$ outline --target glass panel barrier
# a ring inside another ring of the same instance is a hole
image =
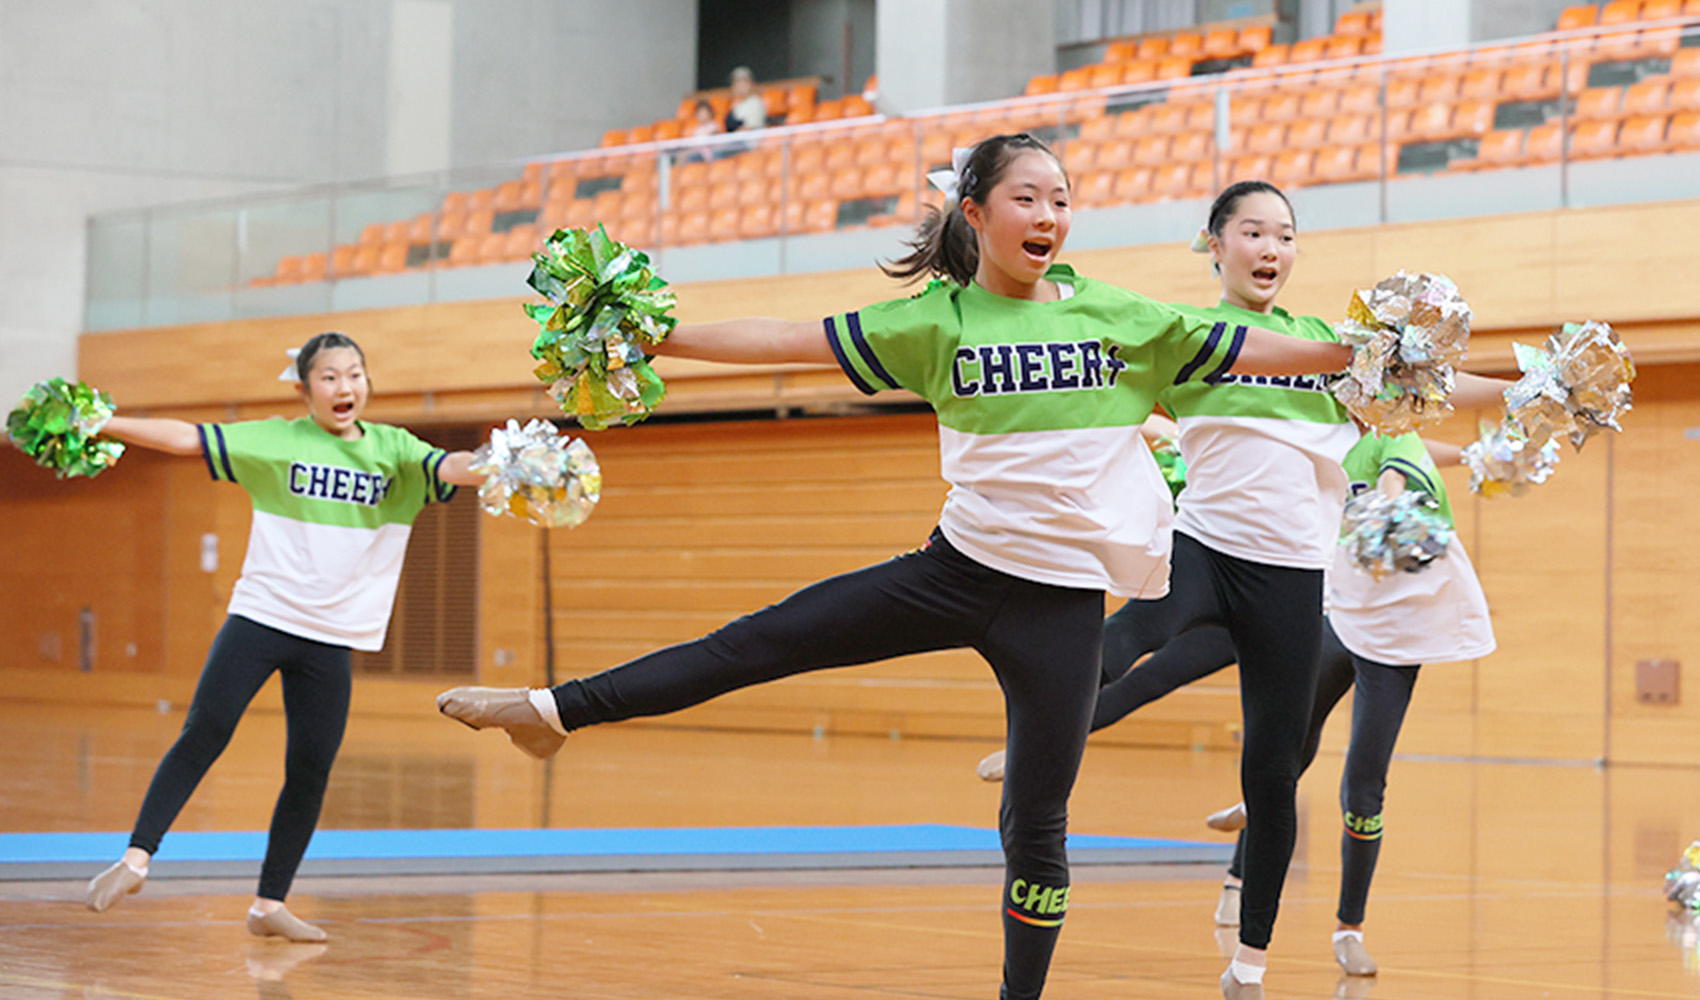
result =
[[[1537,36],[1440,53],[1381,57],[1378,36],[1281,46],[1260,39],[1203,59],[1148,58],[1140,45],[1108,46],[1102,63],[1034,80],[1023,98],[920,112],[906,118],[831,117],[824,105],[794,110],[785,126],[759,131],[600,148],[540,161],[102,217],[91,220],[87,319],[90,329],[519,295],[532,253],[554,229],[602,224],[614,238],[646,250],[672,283],[855,268],[904,254],[904,241],[927,207],[942,202],[924,175],[950,166],[952,150],[998,132],[1029,131],[1053,145],[1070,171],[1076,209],[1071,248],[1190,241],[1216,191],[1236,179],[1267,178],[1289,192],[1304,228],[1311,230],[1700,196],[1700,29],[1679,19]]]

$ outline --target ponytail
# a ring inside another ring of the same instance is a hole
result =
[[[956,175],[956,194],[948,193],[943,209],[929,206],[913,238],[904,242],[912,251],[895,261],[878,263],[887,276],[910,282],[931,276],[945,278],[964,287],[971,283],[978,269],[979,257],[978,236],[962,211],[961,202],[967,198],[984,205],[990,192],[1003,177],[1009,165],[1020,153],[1031,150],[1043,152],[1061,167],[1060,159],[1045,143],[1027,133],[992,136],[976,144],[962,160]]]

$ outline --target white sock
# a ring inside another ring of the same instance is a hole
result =
[[[558,706],[550,688],[531,688],[528,693],[530,703],[548,725],[559,734],[564,736],[569,735],[560,718]]]
[[[1360,930],[1339,930],[1332,933],[1332,942],[1338,942],[1346,938],[1354,938],[1361,944],[1363,940],[1363,932]]]
[[[132,865],[127,862],[122,862],[124,866],[135,874],[145,879],[148,875],[149,867],[145,864],[139,868]]]
[[[257,919],[263,919],[270,914],[259,909],[258,904],[252,904],[248,912],[248,916]]]
[[[1235,959],[1230,962],[1229,971],[1234,979],[1242,985],[1262,984],[1266,968],[1262,966],[1254,966]]]

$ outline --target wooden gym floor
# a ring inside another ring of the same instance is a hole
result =
[[[10,1000],[227,1000],[622,998],[994,998],[999,969],[997,869],[301,878],[290,906],[331,931],[329,945],[285,945],[251,940],[242,925],[252,880],[158,880],[103,915],[83,910],[81,882],[0,881],[0,995]],[[1390,777],[1387,838],[1369,911],[1368,944],[1383,970],[1377,979],[1341,978],[1328,951],[1338,871],[1337,754],[1324,753],[1301,789],[1301,833],[1272,956],[1270,998],[1372,997],[1376,1000],[1693,997],[1700,994],[1700,924],[1673,914],[1660,893],[1662,874],[1700,831],[1700,770],[1399,759]],[[497,734],[474,734],[431,715],[353,719],[321,828],[720,826],[936,823],[994,826],[998,792],[971,773],[990,743],[720,733],[628,726],[577,735],[547,767],[520,756]],[[1230,936],[1210,921],[1221,873],[1214,866],[1080,867],[1046,996],[1082,1000],[1212,998]],[[10,703],[0,710],[0,832],[126,830],[182,714]],[[1228,753],[1093,746],[1075,795],[1072,828],[1080,833],[1208,839],[1201,817],[1237,798],[1235,757]],[[282,718],[254,712],[180,819],[177,830],[263,830],[281,771]]]

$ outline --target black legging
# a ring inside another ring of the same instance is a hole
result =
[[[985,567],[958,552],[936,532],[926,547],[886,562],[820,582],[697,640],[664,649],[587,678],[569,681],[552,690],[567,729],[677,711],[733,690],[813,670],[864,663],[938,649],[971,647],[989,662],[1005,695],[1008,755],[999,822],[1006,863],[1003,911],[1005,949],[1002,996],[1008,1000],[1039,997],[1067,904],[1070,880],[1065,849],[1066,808],[1083,750],[1098,682],[1103,593],[1031,582]]]
[[[227,745],[247,705],[274,671],[281,672],[287,729],[285,781],[275,806],[257,896],[284,901],[316,825],[329,775],[344,734],[350,702],[350,649],[292,635],[232,614],[228,617],[212,644],[181,734],[155,771],[129,843],[152,854],[205,774]]]
[[[1158,601],[1130,601],[1103,623],[1105,676],[1115,678],[1099,696],[1115,698],[1114,687],[1128,677],[1117,673],[1196,625],[1225,625],[1239,656],[1241,702],[1244,730],[1240,779],[1247,810],[1246,848],[1248,876],[1242,893],[1240,942],[1250,947],[1267,949],[1296,836],[1295,796],[1310,708],[1314,696],[1321,629],[1322,571],[1256,563],[1214,551],[1186,534],[1175,533],[1170,594]]]
[[[1342,871],[1337,916],[1342,924],[1359,925],[1364,921],[1368,895],[1378,859],[1383,830],[1382,811],[1388,769],[1420,669],[1416,666],[1391,666],[1362,658],[1346,650],[1330,627],[1325,630],[1319,680],[1302,763],[1306,769],[1315,757],[1326,718],[1348,690],[1355,688],[1352,729],[1340,786],[1340,800],[1343,817],[1341,844]],[[1229,873],[1240,878],[1243,871],[1243,832]]]

